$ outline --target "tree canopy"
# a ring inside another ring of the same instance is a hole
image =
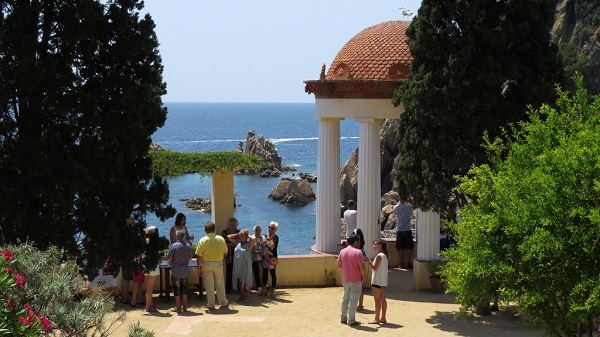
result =
[[[577,90],[573,97],[558,89],[557,109],[544,105],[538,110],[530,110],[528,114],[530,121],[520,123],[513,133],[486,143],[489,162],[471,169],[468,176],[461,178],[460,191],[474,197],[459,213],[460,222],[451,226],[458,243],[444,253],[447,259],[443,273],[449,286],[448,291],[456,293],[458,302],[466,309],[487,303],[498,288],[504,300],[515,304],[528,320],[544,325],[551,335],[571,336],[574,324],[579,323],[588,328],[592,319],[600,317],[600,168],[600,96],[591,103],[579,75],[576,79]]]
[[[456,205],[464,201],[463,195],[453,190],[457,184],[455,177],[466,174],[470,166],[485,163],[485,154],[481,144],[485,130],[493,137],[498,135],[501,127],[524,118],[527,105],[539,106],[542,102],[553,101],[553,84],[563,82],[563,72],[556,46],[550,44],[549,28],[553,18],[553,1],[503,1],[423,0],[417,15],[407,30],[410,51],[414,58],[409,77],[396,92],[393,102],[404,106],[405,112],[401,115],[399,133],[401,137],[395,168],[399,193],[405,196],[417,207],[436,210],[451,218]]]
[[[165,122],[167,111],[162,105],[161,96],[166,93],[154,24],[149,14],[139,17],[144,2],[133,0],[47,0],[34,1],[15,0],[2,2],[0,20],[0,220],[7,242],[33,241],[41,250],[55,244],[65,253],[79,258],[79,262],[91,267],[101,266],[109,255],[117,261],[130,261],[144,250],[145,215],[152,212],[166,219],[174,215],[174,209],[168,205],[168,185],[159,177],[152,178],[152,163],[148,153],[151,135]],[[131,227],[125,223],[130,217],[136,221]]]

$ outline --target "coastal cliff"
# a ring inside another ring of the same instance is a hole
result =
[[[592,96],[600,93],[600,2],[596,1],[582,0],[557,0],[556,5],[555,20],[550,32],[552,42],[558,45],[564,64],[567,75],[571,75],[573,72],[578,71],[584,75],[584,85]]]
[[[388,119],[381,122],[380,133],[380,147],[381,189],[382,195],[392,190],[395,178],[393,170],[394,162],[398,156],[399,152],[398,147],[400,140],[400,136],[397,131],[399,126],[399,120],[393,119]],[[357,200],[358,164],[358,148],[351,155],[344,165],[341,170],[340,186],[341,200],[344,204],[348,199]]]

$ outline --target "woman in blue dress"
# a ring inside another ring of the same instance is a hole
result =
[[[232,279],[233,281],[233,288],[239,291],[240,295],[239,300],[245,303],[249,301],[248,300],[253,282],[253,276],[251,252],[255,242],[255,238],[250,238],[248,229],[244,229],[236,234],[231,234],[238,239],[238,243],[234,250]]]

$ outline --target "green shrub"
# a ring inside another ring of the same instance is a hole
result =
[[[22,286],[14,287],[11,295],[15,297],[17,303],[29,303],[33,311],[42,315],[48,319],[52,326],[52,334],[56,336],[105,336],[110,334],[111,329],[116,328],[116,323],[124,321],[126,313],[120,312],[113,313],[114,301],[110,295],[103,292],[101,288],[97,288],[83,296],[86,286],[85,281],[78,272],[78,268],[74,261],[64,261],[61,254],[57,248],[53,247],[45,251],[40,251],[31,244],[27,243],[19,245],[10,245],[6,248],[14,253],[14,260],[11,266],[15,272],[23,276],[26,281]],[[10,336],[22,336],[16,333]]]

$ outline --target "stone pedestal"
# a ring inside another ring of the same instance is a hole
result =
[[[227,228],[227,220],[234,216],[234,176],[233,172],[222,173],[220,172],[214,172],[212,175],[212,202],[211,219],[216,225],[216,234]],[[196,233],[203,235],[203,233]]]
[[[440,242],[440,217],[439,213],[433,212],[425,212],[418,209],[416,217],[416,235],[418,244],[417,249],[417,256],[413,263],[414,268],[413,273],[413,283],[415,290],[430,289],[431,287],[429,279],[430,275],[426,267],[428,261],[439,258]]]
[[[431,288],[430,279],[429,280],[430,275],[427,269],[427,261],[423,260],[415,259],[413,261],[413,286],[415,290],[423,290]]]

